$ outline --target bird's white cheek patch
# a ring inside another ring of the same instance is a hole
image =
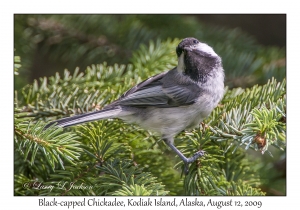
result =
[[[209,54],[213,56],[218,56],[211,47],[204,43],[199,43],[196,47],[198,50]]]

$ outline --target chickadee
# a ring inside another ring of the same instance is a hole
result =
[[[224,92],[224,72],[221,59],[214,51],[211,47],[204,43],[199,42],[196,38],[185,38],[179,44],[176,49],[176,53],[178,58],[178,66],[170,70],[151,77],[135,86],[126,92],[118,99],[105,107],[101,110],[65,118],[52,122],[45,127],[48,127],[53,124],[62,127],[66,127],[97,120],[112,118],[118,118],[130,123],[134,123],[139,125],[145,129],[153,131],[161,135],[161,137],[168,146],[183,160],[186,174],[188,171],[188,165],[193,162],[198,158],[204,155],[204,151],[201,150],[197,152],[190,158],[185,157],[174,145],[174,136],[186,129],[195,127],[207,117],[222,99]]]

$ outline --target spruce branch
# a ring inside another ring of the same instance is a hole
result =
[[[215,118],[210,127],[211,131],[215,134],[210,137],[219,142],[227,140],[232,140],[238,143],[236,147],[240,145],[245,145],[245,149],[252,148],[256,150],[260,149],[263,154],[268,148],[270,144],[282,150],[285,148],[285,135],[286,129],[285,122],[281,122],[283,118],[285,118],[286,95],[285,90],[285,80],[281,83],[273,79],[263,86],[255,86],[238,95],[236,98],[229,100],[231,98],[225,96],[224,104],[215,111],[214,116]],[[222,113],[221,117],[217,117],[216,113]]]
[[[216,187],[216,188],[220,193],[220,195],[227,196],[263,196],[266,194],[259,189],[260,188],[255,188],[248,184],[243,183],[243,181],[241,180],[236,181],[238,182],[233,181],[229,182],[229,183],[222,187]]]
[[[97,167],[103,174],[97,180],[99,187],[98,194],[113,195],[166,195],[168,192],[164,190],[164,186],[160,183],[157,182],[155,177],[151,176],[151,173],[142,172],[142,168],[135,166],[131,161],[125,160],[115,159],[112,161],[108,161],[105,165]]]
[[[190,167],[190,172],[184,179],[185,195],[233,195],[232,192],[238,186],[242,186],[253,189],[258,187],[260,184],[260,180],[257,174],[257,170],[251,167],[253,163],[245,157],[245,155],[241,148],[237,149],[235,148],[226,149],[228,150],[225,154],[224,151],[227,146],[225,144],[218,146],[214,145],[214,142],[207,141],[207,145],[202,147],[205,151],[209,151],[204,159],[199,159],[198,162]],[[217,149],[212,150],[212,147],[217,147],[219,151],[224,153],[224,156],[212,153]],[[208,133],[208,139],[211,134],[209,130],[204,132]],[[239,183],[239,185],[234,184],[238,181]],[[234,195],[239,195],[236,191]],[[256,195],[250,193],[246,195]],[[244,180],[241,183],[240,180]],[[201,141],[205,141],[204,139]]]
[[[18,150],[22,153],[24,160],[29,159],[32,166],[35,162],[36,156],[42,154],[44,157],[44,161],[48,163],[51,167],[53,171],[58,165],[62,168],[64,168],[64,160],[71,164],[75,164],[75,162],[79,157],[82,150],[79,146],[78,137],[74,133],[70,132],[65,132],[60,128],[51,127],[45,131],[44,128],[46,124],[40,121],[34,124],[29,122],[16,124],[15,127],[15,133],[16,137],[15,139]]]
[[[174,40],[168,39],[163,42],[158,39],[155,43],[151,40],[147,46],[142,44],[139,49],[134,52],[131,59],[131,63],[133,64],[136,69],[144,69],[140,74],[141,77],[144,78],[160,73],[165,70],[174,68],[177,64],[177,61],[174,49],[175,49],[177,45],[180,40],[175,38]],[[148,72],[151,72],[152,75],[149,75]]]
[[[97,162],[101,166],[106,160],[113,159],[118,153],[118,157],[123,158],[131,158],[131,147],[126,144],[128,143],[121,143],[120,140],[122,137],[120,129],[120,124],[115,121],[108,121],[104,120],[106,121],[102,121],[90,123],[86,126],[81,126],[76,132],[81,138],[81,142],[86,145],[84,149],[85,153],[92,159]]]
[[[286,110],[286,88],[285,80],[278,82],[273,78],[266,85],[256,85],[249,89],[227,87],[226,94],[222,102],[205,121],[204,127],[180,134],[174,141],[187,157],[201,149],[206,150],[206,155],[190,165],[190,172],[186,177],[180,177],[180,167],[182,163],[151,132],[147,132],[134,125],[129,125],[117,120],[106,120],[72,127],[71,132],[53,127],[45,133],[42,128],[45,124],[41,120],[49,121],[53,119],[100,109],[128,89],[147,77],[176,65],[175,53],[176,39],[169,39],[165,41],[149,42],[149,46],[142,46],[134,53],[129,65],[117,65],[110,66],[105,63],[88,67],[84,73],[80,73],[78,67],[72,75],[67,69],[63,74],[41,79],[15,92],[15,148],[17,148],[15,166],[15,181],[16,189],[15,194],[22,195],[28,194],[33,195],[189,195],[264,195],[259,188],[261,183],[260,172],[256,170],[258,163],[247,156],[241,144],[249,148],[265,150],[271,145],[285,150]],[[283,62],[279,59],[282,53],[266,58],[257,56],[250,52],[252,42],[244,43],[237,41],[240,46],[237,65],[232,69],[241,77],[247,76],[246,70],[251,67],[254,79],[265,68],[271,74],[284,68]],[[22,180],[35,180],[49,184],[56,184],[64,181],[96,186],[92,189],[60,190],[38,192],[33,190],[20,190]],[[239,46],[234,46],[232,50],[224,49],[229,56],[226,60],[228,66],[235,65],[231,56],[235,55],[235,49]],[[137,38],[147,30],[139,30],[141,23],[135,23],[134,34]],[[223,33],[235,40],[240,34]],[[245,50],[244,55],[239,53]]]
[[[72,76],[69,71],[65,70],[63,78],[57,73],[55,77],[45,78],[41,78],[39,84],[35,79],[33,85],[28,85],[21,90],[21,95],[16,92],[15,95],[15,105],[17,114],[16,117],[27,117],[36,119],[44,119],[50,117],[67,116],[101,109],[106,103],[110,102],[123,92],[127,86],[121,85],[125,80],[126,84],[130,82],[131,78],[126,76],[124,80],[123,74],[133,75],[132,70],[132,66],[129,65],[126,67],[122,65],[107,66],[105,63],[100,65],[88,67],[84,76],[77,68]],[[111,86],[113,81],[118,81],[119,85],[112,89]]]

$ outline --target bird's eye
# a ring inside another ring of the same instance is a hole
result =
[[[198,44],[200,42],[197,40],[193,40],[194,45],[195,44]]]

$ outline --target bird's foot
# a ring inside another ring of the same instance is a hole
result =
[[[183,159],[184,165],[184,173],[187,174],[188,174],[189,164],[192,163],[200,157],[204,156],[205,155],[205,151],[203,150],[199,150],[201,151],[196,152],[192,157]]]

